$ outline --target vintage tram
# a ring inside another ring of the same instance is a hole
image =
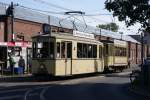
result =
[[[41,35],[33,37],[33,45],[32,49],[33,49],[32,69],[32,74],[36,75],[43,74],[41,75],[47,74],[55,76],[67,76],[81,74],[92,73],[99,72],[103,72],[104,70],[104,65],[103,48],[103,44],[95,39],[93,34],[85,34],[82,32],[75,31],[74,34],[61,34],[51,33],[51,35],[49,34]],[[92,37],[92,38],[90,37],[91,35]]]
[[[114,39],[116,40],[105,42],[104,45],[104,62],[105,70],[121,71],[123,71],[123,69],[126,69],[128,65],[128,59],[127,52],[128,48],[127,46],[127,42],[122,40],[118,40]]]

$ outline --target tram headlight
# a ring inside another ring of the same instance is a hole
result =
[[[47,74],[48,72],[45,64],[41,63],[39,66],[38,71],[38,73],[43,74]]]
[[[42,69],[44,69],[45,65],[44,67],[44,64],[40,64],[39,68]]]

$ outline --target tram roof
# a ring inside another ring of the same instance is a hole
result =
[[[81,42],[79,41],[93,43],[97,43],[102,45],[103,43],[94,39],[85,38],[81,37],[74,36],[70,34],[69,36],[66,32],[66,34],[60,34],[52,33],[51,35],[49,34],[45,34],[32,37],[33,39],[33,40],[37,38],[42,38],[40,40],[44,39],[42,40],[45,41],[47,37],[48,38],[55,37],[58,39],[65,39],[67,41],[71,40],[75,40]]]
[[[71,21],[69,20],[65,20],[61,21],[61,26],[59,22],[63,19],[60,19],[60,18],[49,15],[48,15],[41,13],[40,13],[36,11],[30,10],[26,8],[18,7],[20,6],[15,6],[14,8],[15,10],[14,17],[20,19],[31,21],[39,23],[45,23],[49,24],[50,21],[50,25],[66,28],[70,29],[74,29],[72,28],[74,27]],[[130,41],[136,43],[140,43],[134,39],[130,36],[126,35],[122,35],[121,37],[121,34],[114,32],[102,29],[101,30],[101,35],[103,36],[110,37],[115,39],[119,39],[119,40],[121,39],[125,41]],[[84,24],[80,23],[75,23],[78,30],[79,31],[83,32],[92,33],[96,35],[100,35],[100,29],[89,25],[86,27]],[[0,15],[6,14],[6,10],[8,5],[7,5],[0,3]],[[50,20],[48,19],[50,16]]]

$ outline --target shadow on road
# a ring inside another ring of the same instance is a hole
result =
[[[129,78],[130,76],[130,74],[122,74],[118,73],[115,73],[111,74],[105,74],[105,77],[116,77],[125,78]]]
[[[130,76],[128,75],[121,75],[118,73],[91,73],[89,74],[83,74],[79,75],[67,76],[60,77],[50,76],[33,76],[19,77],[8,77],[4,78],[6,77],[1,77],[0,80],[1,84],[3,82],[47,82],[51,81],[49,82],[57,81],[74,79],[85,78],[98,76],[113,77],[120,77],[124,78],[122,77],[126,78]]]
[[[61,76],[63,77],[56,76],[58,77],[54,76],[47,76],[49,75],[45,76],[27,76],[21,77],[23,76],[17,77],[0,77],[0,81],[1,83],[4,82],[40,82],[55,81],[67,80],[74,79],[83,78],[92,77],[104,75],[101,73],[91,73],[89,74],[83,74],[79,75],[67,76]]]

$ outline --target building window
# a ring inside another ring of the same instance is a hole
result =
[[[21,56],[22,49],[20,48],[22,47],[8,47],[8,54],[13,56],[17,56],[15,57],[20,56]]]

